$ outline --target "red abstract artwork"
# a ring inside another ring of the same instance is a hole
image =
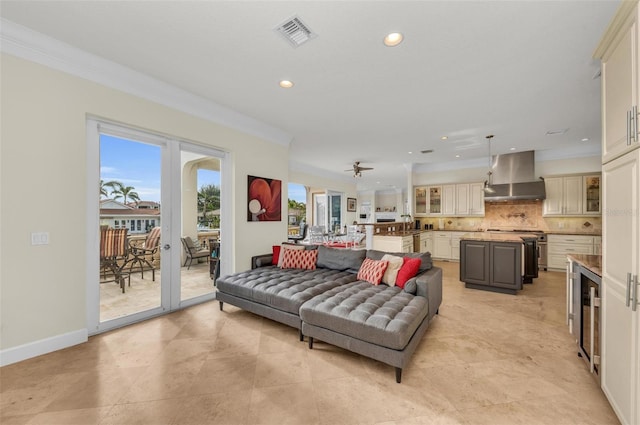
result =
[[[264,178],[252,176],[248,176],[248,221],[281,221],[281,188],[282,184],[281,180]]]

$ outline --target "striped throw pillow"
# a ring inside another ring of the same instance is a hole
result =
[[[357,275],[357,279],[366,281],[375,285],[379,285],[383,277],[389,263],[388,261],[380,260],[373,260],[369,258],[365,258],[359,270]]]

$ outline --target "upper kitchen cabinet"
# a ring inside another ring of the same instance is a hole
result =
[[[484,183],[472,183],[468,185],[470,188],[469,193],[470,199],[469,204],[470,206],[469,215],[485,216],[484,191]]]
[[[606,163],[629,151],[639,147],[638,104],[639,61],[638,44],[638,11],[637,2],[622,2],[619,11],[595,52],[595,57],[602,59],[602,110],[603,114],[602,125],[603,129],[602,164]]]
[[[416,216],[454,216],[458,217],[465,216],[484,216],[484,200],[483,183],[466,183],[462,184],[451,184],[432,186],[414,187],[415,205],[414,212]]]
[[[421,216],[427,214],[427,189],[424,187],[416,187],[414,195],[415,203],[414,214],[417,216]]]
[[[600,189],[600,174],[582,175],[551,177],[545,177],[546,198],[543,204],[543,216],[596,216],[601,214],[600,198],[601,194]]]

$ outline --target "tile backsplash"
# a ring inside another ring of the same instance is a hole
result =
[[[539,230],[547,232],[601,233],[602,227],[601,217],[542,217],[542,201],[509,201],[497,203],[485,203],[485,217],[442,217],[446,230],[483,230],[495,228],[505,230],[517,229],[528,230]],[[422,224],[433,224],[434,229],[438,229],[439,219],[429,217],[420,219]]]

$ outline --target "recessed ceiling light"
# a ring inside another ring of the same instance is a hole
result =
[[[287,80],[283,80],[279,82],[280,87],[285,88],[292,88],[294,85],[295,84],[291,81]]]
[[[383,41],[385,45],[389,47],[393,47],[399,45],[403,40],[403,35],[400,33],[395,32],[389,34],[385,36]]]
[[[589,138],[582,138],[581,140],[582,142],[586,142],[589,141]]]
[[[441,140],[447,140],[448,138],[448,136],[443,136],[442,135]]]
[[[460,155],[458,154],[454,156],[457,158],[460,158]]]
[[[517,149],[515,147],[511,147],[510,150],[510,151],[514,151]]]
[[[412,151],[408,151],[408,154],[412,154],[413,152]]]

